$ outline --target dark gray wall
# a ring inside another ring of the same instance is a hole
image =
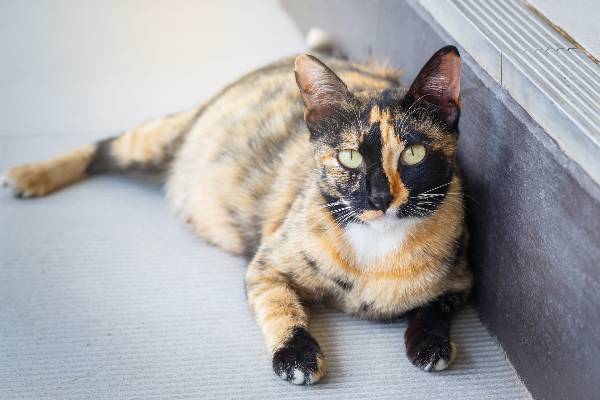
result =
[[[468,192],[469,223],[472,236],[471,261],[476,274],[475,302],[483,321],[501,343],[521,377],[536,399],[597,399],[600,394],[600,188],[575,164],[565,156],[550,138],[510,96],[478,66],[470,56],[462,50],[463,62],[460,156]],[[285,0],[284,6],[304,31],[313,26],[324,29],[350,58],[363,59],[369,55],[390,60],[393,65],[404,68],[404,83],[409,84],[420,68],[435,50],[454,41],[413,1],[381,0],[377,1],[345,0]]]

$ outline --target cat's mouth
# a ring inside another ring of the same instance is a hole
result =
[[[380,210],[365,210],[361,215],[361,219],[366,222],[368,221],[375,220],[381,218],[385,216],[384,212]]]
[[[340,210],[335,210],[342,216],[338,217],[345,223],[362,223],[372,227],[378,230],[385,230],[393,228],[407,219],[417,219],[428,216],[433,210],[417,210],[414,206],[406,203],[400,206],[390,207],[384,211],[380,210],[358,207],[353,207],[350,202],[343,200],[338,200],[345,206]]]
[[[399,218],[396,216],[394,211],[388,209],[386,213],[380,210],[366,210],[361,213],[360,218],[363,222],[373,227],[378,228],[384,229],[391,227],[399,222]]]
[[[378,216],[365,220],[365,223],[377,231],[382,232],[386,232],[392,230],[396,228],[404,222],[392,213],[384,213],[380,211],[380,213]]]
[[[414,218],[425,217],[426,215],[422,213],[411,213],[412,208],[399,208],[395,207],[393,208],[389,208],[384,212],[380,210],[365,210],[359,214],[359,220],[373,227],[386,229],[386,228],[394,226],[399,223],[404,219],[409,218]]]

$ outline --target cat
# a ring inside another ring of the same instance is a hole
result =
[[[381,319],[409,318],[405,337],[406,355],[414,365],[426,371],[444,370],[457,354],[450,336],[450,319],[467,297],[472,285],[472,274],[466,263],[467,236],[460,173],[456,161],[460,104],[460,57],[457,49],[450,45],[434,53],[408,89],[400,87],[398,71],[370,63],[356,63],[323,55],[322,61],[310,54],[284,59],[244,76],[195,109],[146,122],[121,135],[98,142],[44,162],[18,166],[7,171],[6,184],[18,197],[40,197],[89,176],[102,173],[167,171],[166,193],[177,214],[203,239],[231,253],[247,258],[246,285],[247,299],[271,353],[273,371],[281,378],[296,384],[313,384],[326,373],[326,362],[319,345],[308,331],[309,304],[324,303],[362,318]]]

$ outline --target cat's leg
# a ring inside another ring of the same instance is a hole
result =
[[[110,172],[124,172],[134,170],[153,172],[163,170],[171,159],[183,136],[191,126],[200,110],[196,109],[143,123],[119,136],[101,141],[95,144],[85,146],[55,158],[36,163],[20,165],[9,169],[4,176],[3,185],[12,190],[17,197],[36,197],[45,195],[95,174]]]
[[[271,351],[273,370],[281,378],[295,384],[311,384],[319,381],[325,373],[326,366],[324,358],[319,345],[307,330],[308,324],[308,313],[299,295],[284,274],[280,273],[277,269],[262,257],[259,252],[250,264],[246,276],[246,284],[248,300],[257,321],[265,336],[268,347]]]
[[[405,333],[406,351],[407,356],[414,365],[428,372],[445,370],[456,357],[456,347],[450,338],[451,319],[455,312],[465,300],[466,293],[453,293],[445,295],[426,305],[413,310],[409,315],[409,324]]]

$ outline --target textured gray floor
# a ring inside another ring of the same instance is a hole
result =
[[[326,310],[316,311],[311,326],[329,361],[329,374],[322,383],[313,387],[294,387],[274,377],[261,335],[245,304],[243,286],[244,263],[198,241],[172,216],[163,199],[160,184],[121,177],[99,177],[43,199],[18,201],[0,192],[0,399],[205,399],[274,398],[516,399],[529,398],[503,354],[469,308],[455,322],[455,335],[461,354],[450,371],[429,375],[410,366],[403,353],[404,322],[389,324],[360,321]],[[191,105],[243,71],[284,54],[300,51],[301,43],[298,33],[272,2],[239,2],[206,8],[202,2],[150,2],[114,1],[83,3],[62,0],[51,2],[1,2],[0,46],[6,55],[0,82],[4,95],[0,97],[0,171],[16,163],[42,159],[122,129],[143,118]],[[154,47],[140,52],[136,40],[166,14],[171,22],[161,35],[148,31]],[[198,15],[197,35],[185,35],[191,23],[190,12]],[[165,34],[184,41],[175,51]],[[232,21],[244,35],[230,31],[232,25],[213,21]],[[116,53],[118,61],[108,62],[105,53]],[[210,44],[217,38],[227,51]],[[97,45],[96,53],[85,46],[91,43]]]

